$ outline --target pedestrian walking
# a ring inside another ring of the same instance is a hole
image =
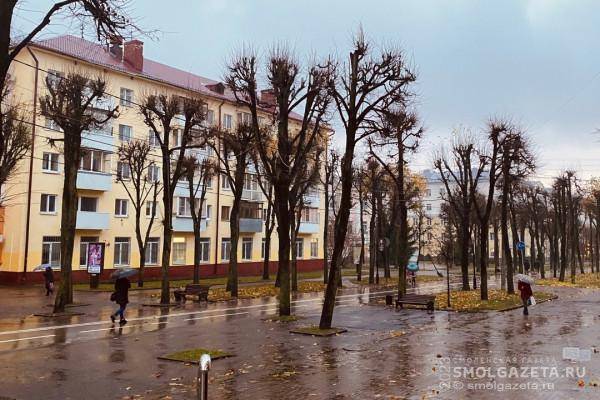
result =
[[[120,277],[115,282],[115,290],[111,296],[111,300],[115,302],[119,305],[119,309],[115,313],[111,315],[111,319],[114,324],[117,315],[121,316],[120,317],[120,324],[123,325],[127,323],[124,314],[126,307],[128,303],[128,292],[131,286],[129,279],[126,277]]]
[[[523,275],[517,275],[518,283],[518,289],[520,292],[520,296],[522,300],[524,308],[523,312],[524,316],[529,314],[528,309],[529,302],[532,301],[533,297],[532,288],[531,289],[532,280],[530,277]]]
[[[50,296],[54,291],[54,277],[52,268],[49,266],[47,266],[44,271],[43,276],[44,276],[46,292],[46,296]]]

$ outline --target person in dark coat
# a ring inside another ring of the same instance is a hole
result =
[[[120,325],[127,323],[124,314],[126,307],[128,303],[128,291],[131,286],[129,280],[125,277],[116,280],[115,285],[115,290],[110,299],[114,301],[119,305],[119,309],[115,313],[111,315],[111,319],[114,324],[117,315],[121,316],[120,317]]]
[[[49,266],[47,266],[44,271],[43,276],[44,276],[46,292],[46,296],[53,294],[54,290],[54,277],[52,268]]]
[[[524,308],[523,314],[528,316],[528,302],[530,298],[533,294],[532,292],[531,285],[528,283],[520,281],[518,281],[518,289],[520,292],[521,298],[523,302]]]

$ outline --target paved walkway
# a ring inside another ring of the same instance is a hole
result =
[[[600,292],[562,288],[554,289],[560,300],[537,305],[527,318],[518,310],[501,313],[458,313],[436,312],[433,316],[419,310],[396,311],[380,304],[386,293],[350,290],[340,297],[333,324],[349,329],[347,333],[329,339],[289,334],[290,326],[318,323],[321,304],[321,295],[303,295],[293,301],[294,312],[306,319],[290,324],[267,322],[262,319],[276,314],[276,303],[274,298],[205,305],[192,304],[183,309],[167,311],[133,308],[129,325],[119,329],[88,314],[85,318],[15,329],[0,328],[0,396],[20,399],[73,399],[193,399],[195,367],[159,360],[155,357],[171,352],[196,347],[220,349],[234,353],[235,357],[214,361],[211,373],[210,399],[319,399],[424,398],[457,399],[591,399],[600,397],[600,387],[578,387],[577,373],[582,374],[585,383],[600,379],[600,354],[592,353],[590,361],[569,362],[562,359],[563,347],[591,348],[598,345],[600,329],[597,305],[600,301]],[[503,378],[512,371],[501,367],[530,367],[524,372],[516,370],[516,376]],[[440,290],[442,285],[434,285],[428,290]],[[555,367],[543,373],[539,367]]]

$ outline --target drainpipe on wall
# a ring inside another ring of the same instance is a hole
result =
[[[35,63],[35,76],[34,81],[33,104],[32,129],[30,156],[29,165],[28,180],[27,203],[25,234],[25,242],[23,272],[21,280],[24,282],[26,279],[26,275],[28,264],[29,240],[29,233],[31,212],[32,190],[33,167],[34,157],[34,151],[36,131],[37,103],[38,91],[39,61],[28,45],[27,49]]]
[[[215,222],[216,226],[215,233],[215,248],[214,255],[215,253],[214,270],[213,275],[217,275],[218,260],[219,238],[220,211],[220,177],[221,175],[218,171],[217,176],[217,201],[215,213]],[[226,101],[222,101],[218,109],[218,120],[219,118],[218,127],[220,131],[222,128],[222,107]],[[217,152],[220,149],[219,142],[217,142]]]

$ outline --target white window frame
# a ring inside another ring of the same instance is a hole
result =
[[[172,265],[184,265],[186,261],[187,244],[185,240],[183,241],[173,241],[172,246]]]
[[[148,181],[151,182],[159,182],[160,180],[160,167],[153,163],[148,166]]]
[[[146,202],[146,216],[147,218],[151,218],[152,216],[152,206],[154,207],[155,211],[154,216],[156,217],[158,214],[157,203],[159,202],[155,201],[149,200],[147,201]]]
[[[115,217],[123,218],[128,217],[128,199],[115,199]]]
[[[100,173],[104,171],[104,152],[97,150],[89,149],[85,149],[85,154],[81,158],[79,169],[81,171],[91,172],[95,172]],[[95,168],[96,162],[99,168],[97,169]],[[89,166],[84,164],[89,161]]]
[[[130,266],[131,246],[131,241],[129,237],[115,237],[114,252],[114,258],[113,262],[115,267],[122,266]],[[123,260],[124,250],[127,259]]]
[[[55,215],[57,212],[57,195],[53,194],[50,194],[42,193],[40,197],[40,214],[44,214]],[[53,206],[51,210],[50,207],[51,203]],[[52,203],[51,199],[53,199]]]
[[[120,141],[125,142],[130,142],[133,138],[133,127],[128,125],[123,124],[119,124],[119,128],[118,137]]]
[[[207,263],[209,262],[210,256],[210,238],[199,238],[200,250],[200,262]]]
[[[304,258],[304,242],[303,238],[297,238],[296,241],[295,245],[296,247],[296,257],[297,259],[301,259]]]
[[[98,208],[98,203],[99,201],[98,197],[82,196],[81,195],[78,199],[78,211],[91,212],[97,212]],[[82,203],[82,199],[85,199],[94,199],[95,209],[93,210],[83,210],[81,209]]]
[[[43,236],[42,243],[42,264],[49,264],[53,268],[60,268],[60,264],[61,260],[60,255],[60,236]],[[47,258],[45,261],[44,256],[47,253]]]
[[[123,87],[121,87],[120,90],[120,105],[126,107],[133,107],[133,101],[134,91],[131,89]]]
[[[223,113],[223,129],[232,129],[233,127],[233,116],[225,113],[224,115]]]
[[[230,260],[231,248],[231,242],[230,238],[222,238],[221,241],[221,261],[228,261]]]
[[[59,153],[44,152],[43,154],[42,167],[42,171],[46,173],[55,173],[53,174],[59,173]],[[55,165],[55,169],[51,168]]]
[[[126,162],[118,161],[117,164],[117,177],[122,180],[130,180],[131,178],[131,170],[130,165]]]
[[[252,260],[252,252],[253,242],[252,238],[249,238],[246,237],[242,238],[242,260]]]
[[[148,142],[151,147],[159,147],[160,145],[159,140],[156,135],[156,134],[153,130],[149,130],[148,133]]]
[[[318,258],[318,240],[312,240],[310,244],[310,254],[311,258]]]
[[[160,238],[158,237],[149,237],[146,243],[145,247],[146,265],[158,265],[159,260]]]

